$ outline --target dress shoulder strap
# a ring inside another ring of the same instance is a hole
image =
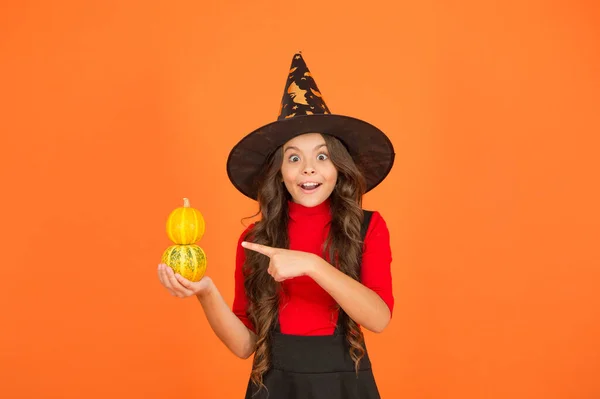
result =
[[[363,220],[361,228],[361,234],[360,232],[361,239],[364,243],[366,233],[368,229],[373,211],[363,210]]]

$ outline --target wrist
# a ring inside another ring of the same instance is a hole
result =
[[[320,257],[316,255],[313,255],[314,259],[314,261],[309,263],[308,269],[307,270],[306,275],[311,278],[314,279],[319,272],[327,263]]]
[[[213,294],[216,290],[216,287],[213,281],[210,277],[203,277],[205,278],[202,278],[207,280],[207,286],[202,288],[199,292],[196,293],[196,297],[201,303],[209,299]]]

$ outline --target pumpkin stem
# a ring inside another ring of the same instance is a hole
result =
[[[183,198],[184,204],[183,206],[187,208],[188,207],[190,207],[190,202],[188,198]]]

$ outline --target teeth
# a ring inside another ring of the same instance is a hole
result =
[[[315,187],[319,185],[319,183],[306,183],[301,185],[303,186],[301,187]]]

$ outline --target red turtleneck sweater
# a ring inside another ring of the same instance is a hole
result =
[[[281,332],[285,334],[302,335],[332,335],[337,321],[337,312],[331,310],[336,301],[307,275],[283,281],[283,293],[280,300],[279,317]],[[365,238],[361,271],[361,282],[379,295],[392,311],[394,302],[391,277],[391,254],[389,233],[385,222],[380,214],[374,211]],[[311,208],[289,201],[289,221],[288,225],[290,249],[322,255],[321,249],[329,231],[328,223],[331,219],[329,205],[329,200]],[[232,310],[249,329],[256,330],[245,314],[248,301],[245,294],[242,267],[245,260],[244,248],[240,245],[246,233],[252,225],[240,236],[237,248],[235,278],[235,296]]]

